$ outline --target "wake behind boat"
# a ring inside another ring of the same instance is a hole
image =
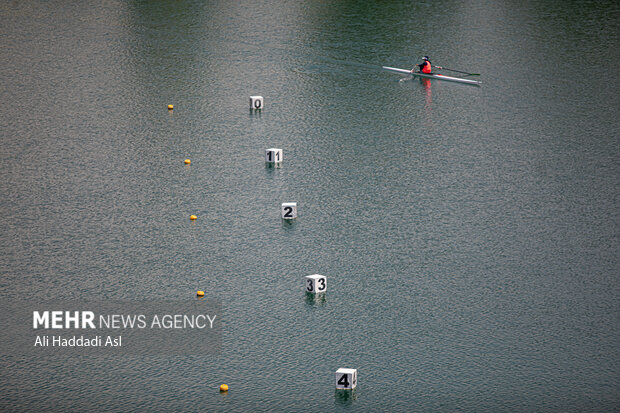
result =
[[[428,74],[417,72],[413,72],[410,70],[390,67],[382,66],[383,69],[399,73],[407,74],[413,76],[449,81],[474,85],[478,86],[483,82],[473,80],[455,77],[447,76],[440,74]]]

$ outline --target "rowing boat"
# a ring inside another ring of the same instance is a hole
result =
[[[383,66],[383,69],[391,71],[410,75],[425,78],[437,79],[442,80],[462,83],[474,85],[480,85],[482,82],[473,80],[460,78],[456,77],[447,76],[440,74],[428,74],[416,72],[412,72],[411,70],[403,69],[396,68]]]

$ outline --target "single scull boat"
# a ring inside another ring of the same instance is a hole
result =
[[[464,83],[474,85],[480,85],[482,82],[473,80],[460,78],[456,77],[447,76],[440,74],[428,74],[416,72],[412,72],[411,70],[403,69],[396,68],[383,66],[383,69],[388,70],[395,72],[406,74],[413,76],[443,80],[455,82]]]

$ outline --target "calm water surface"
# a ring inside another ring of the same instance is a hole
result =
[[[1,359],[1,410],[417,411],[614,411],[620,406],[618,240],[620,64],[620,9],[617,2],[557,1],[500,2],[480,0],[462,2],[128,1],[83,2],[35,1],[0,4],[0,96],[3,106],[0,116],[0,299],[33,299],[193,300],[198,288],[221,300],[225,308],[223,350],[220,356],[23,358],[12,354]],[[435,65],[481,73],[482,87],[414,80],[380,70],[382,65],[410,68],[427,54]],[[302,276],[325,273],[330,288],[324,301],[307,301],[302,293]],[[359,385],[354,394],[334,394],[333,374],[340,366],[359,369]],[[263,150],[270,147],[284,148],[284,162],[281,169],[265,168]],[[299,217],[291,226],[279,219],[280,203],[297,200]],[[258,94],[266,98],[263,113],[249,113],[248,96]],[[231,387],[225,396],[216,391],[221,382]]]

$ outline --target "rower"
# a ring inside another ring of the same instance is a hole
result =
[[[430,74],[432,69],[432,66],[428,56],[424,56],[423,58],[423,62],[420,64],[415,65],[419,68],[418,72],[424,73],[426,74]],[[413,73],[415,70],[415,66],[412,70]]]

